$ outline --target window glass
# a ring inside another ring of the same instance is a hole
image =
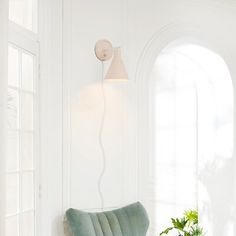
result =
[[[9,19],[15,23],[31,31],[37,32],[37,1],[35,0],[9,0]]]
[[[18,90],[10,88],[8,90],[8,127],[11,129],[18,129],[19,127],[19,94]]]
[[[23,93],[21,95],[21,129],[26,130],[33,130],[33,112],[34,105],[33,96],[31,94]]]
[[[7,186],[6,207],[6,212],[7,216],[10,216],[18,213],[19,211],[19,174],[15,173],[17,174],[9,174],[8,173],[6,182]]]
[[[8,135],[7,150],[6,168],[6,171],[9,172],[14,172],[19,170],[19,136],[18,131],[8,131]]]
[[[34,90],[33,85],[34,79],[33,81],[34,73],[34,60],[33,56],[29,54],[23,53],[22,56],[22,88],[29,91],[33,91]]]
[[[31,172],[23,172],[21,178],[21,195],[22,193],[21,200],[22,198],[21,205],[21,209],[23,212],[28,211],[34,209],[34,182],[33,173]]]
[[[8,70],[8,84],[12,86],[17,87],[19,86],[19,53],[17,49],[13,47],[9,47],[8,56],[8,65],[9,69]]]
[[[181,216],[185,210],[198,208],[201,216],[201,222],[207,231],[207,235],[222,235],[233,236],[232,231],[229,230],[233,223],[229,217],[232,198],[230,183],[232,185],[232,173],[233,135],[233,90],[231,78],[227,67],[221,57],[205,48],[195,45],[184,45],[182,46],[166,48],[157,58],[152,74],[152,78],[155,82],[155,86],[153,86],[155,118],[154,150],[155,156],[155,201],[156,211],[154,224],[158,233],[169,226],[171,218]],[[224,230],[218,223],[224,218]]]
[[[6,219],[6,236],[19,236],[19,219],[18,214],[17,216],[13,216]]]
[[[22,170],[32,170],[34,165],[34,159],[33,161],[34,151],[34,142],[33,144],[34,138],[32,133],[25,132],[27,133],[21,133],[21,166]]]
[[[35,155],[34,151],[35,139],[34,141],[35,133],[34,121],[35,117],[35,103],[34,99],[35,95],[35,90],[33,87],[35,83],[35,74],[34,65],[35,57],[19,47],[9,45],[9,71],[8,94],[8,132],[7,149],[6,172],[6,235],[11,236],[15,235],[22,236],[34,236],[35,220],[35,167],[34,163]]]
[[[26,212],[22,214],[21,223],[21,227],[22,231],[21,235],[27,236],[31,236],[34,235],[35,227],[35,223],[33,219],[34,219],[34,212],[32,211],[28,211],[30,212]]]

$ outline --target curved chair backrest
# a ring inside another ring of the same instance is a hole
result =
[[[86,212],[78,210],[72,209],[67,210],[66,214],[67,230],[71,233],[67,235],[78,236],[145,236],[149,225],[148,217],[146,211],[139,201],[138,202],[122,208],[111,211],[95,213]]]

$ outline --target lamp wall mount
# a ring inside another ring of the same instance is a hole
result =
[[[97,41],[95,45],[95,49],[94,49],[96,57],[101,61],[106,61],[110,59],[113,55],[113,47],[110,41],[106,40],[107,39],[104,39]]]
[[[118,47],[113,48],[113,47],[109,40],[103,39],[96,42],[94,52],[95,50],[95,54],[98,59],[99,60],[103,62],[108,60],[112,58],[109,68],[104,79],[108,81],[127,81],[128,77],[125,66],[122,59],[121,53],[121,49],[122,48]]]

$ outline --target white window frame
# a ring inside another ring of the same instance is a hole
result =
[[[33,115],[34,121],[34,192],[35,200],[34,198],[35,214],[35,236],[39,236],[40,234],[40,175],[40,134],[39,130],[40,124],[40,114],[39,109],[40,101],[39,94],[40,96],[39,87],[40,72],[39,59],[40,48],[39,44],[38,35],[33,32],[26,29],[20,26],[13,22],[9,21],[9,30],[8,35],[9,33],[8,41],[9,45],[13,45],[21,50],[34,56],[34,90],[35,88],[34,95],[34,117]]]

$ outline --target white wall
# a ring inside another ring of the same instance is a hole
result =
[[[151,144],[152,140],[147,138],[152,133],[152,129],[150,121],[152,117],[146,116],[151,112],[149,108],[149,86],[151,86],[149,78],[149,74],[152,68],[152,64],[160,51],[172,41],[180,38],[182,42],[191,42],[203,44],[221,55],[226,62],[230,70],[234,88],[236,76],[235,71],[235,46],[236,32],[234,28],[236,8],[235,2],[231,1],[170,1],[128,1],[128,31],[127,54],[131,78],[134,78],[136,62],[140,61],[136,80],[138,88],[137,99],[138,115],[139,119],[138,128],[138,145],[137,153],[140,169],[140,185],[139,198],[145,203],[151,215],[151,207],[149,194],[151,185],[150,178],[150,171],[151,155]],[[210,200],[210,207],[206,210],[204,214],[209,216],[214,215],[210,219],[213,224],[213,235],[235,235],[226,231],[229,222],[235,224],[234,212],[235,198],[235,180],[233,176],[235,169],[234,165],[235,159],[235,154],[229,162],[224,164],[223,168],[218,170],[218,178],[211,176],[210,181],[204,176],[209,176],[209,173],[201,174],[201,181],[205,186],[209,194]],[[224,218],[224,227],[218,223]],[[214,168],[212,167],[212,174]]]
[[[107,104],[107,111],[103,136],[107,160],[107,166],[102,186],[105,202],[107,208],[120,206],[133,201],[140,200],[147,204],[148,170],[149,159],[147,130],[148,130],[147,118],[148,76],[152,63],[158,52],[172,37],[184,34],[186,24],[198,29],[189,35],[204,41],[221,53],[231,69],[232,77],[236,79],[235,73],[236,46],[235,42],[236,34],[235,22],[236,18],[236,2],[229,0],[222,1],[192,0],[125,0],[121,1],[109,0],[94,1],[90,0],[66,0],[62,9],[61,1],[51,0],[44,20],[47,27],[45,33],[51,35],[51,42],[45,42],[41,50],[43,55],[42,62],[43,69],[42,94],[46,96],[42,98],[42,120],[43,125],[42,138],[42,166],[44,195],[43,199],[44,221],[46,226],[43,235],[58,235],[58,225],[62,222],[57,219],[67,207],[96,210],[100,207],[100,202],[97,187],[97,182],[101,169],[102,158],[98,140],[98,132],[102,113],[101,80],[101,66],[93,51],[95,42],[101,38],[107,38],[116,46],[121,46],[129,75],[130,81],[124,84],[105,84]],[[139,64],[137,78],[135,72]],[[151,37],[154,44],[149,44]],[[228,170],[233,172],[233,165]],[[51,233],[47,231],[52,228]],[[64,16],[62,21],[62,11]],[[51,64],[53,69],[49,69]]]
[[[68,112],[65,125],[65,129],[70,129],[65,140],[70,140],[66,148],[67,152],[64,154],[70,159],[66,159],[67,173],[67,181],[65,184],[69,192],[66,196],[65,205],[83,209],[96,209],[101,206],[97,188],[98,178],[102,169],[102,155],[98,138],[100,125],[102,116],[103,104],[101,88],[102,72],[101,62],[96,59],[94,52],[94,46],[97,40],[103,38],[107,38],[112,42],[114,46],[120,46],[125,49],[124,26],[124,3],[121,1],[113,1],[105,0],[97,2],[93,1],[78,1],[72,0],[66,2],[66,17],[70,18],[69,25],[64,26],[67,31],[70,28],[71,35],[65,38],[66,42],[64,52],[69,61],[65,61],[65,73],[70,73],[69,78],[66,78],[64,82],[67,88],[65,94],[68,103],[64,105]],[[125,146],[127,146],[126,123],[126,117],[129,110],[129,95],[126,90],[131,86],[130,83],[112,84],[105,83],[105,89],[107,109],[103,137],[107,161],[106,170],[102,184],[105,202],[105,207],[115,207],[123,204],[124,200],[124,168]]]

